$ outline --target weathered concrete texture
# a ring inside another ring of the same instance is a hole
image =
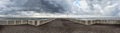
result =
[[[67,20],[62,19],[59,19],[52,21],[43,25],[38,26],[26,25],[19,25],[9,26],[11,25],[7,26],[9,25],[3,26],[0,27],[1,28],[0,31],[0,33],[120,33],[120,25],[84,25],[72,22]]]

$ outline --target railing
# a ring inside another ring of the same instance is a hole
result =
[[[47,20],[0,20],[0,25],[17,25],[26,24],[38,26],[49,22],[57,19],[49,19]],[[99,24],[120,24],[120,20],[86,20],[74,19],[64,19],[70,21],[77,23],[83,24],[86,25]],[[57,21],[56,20],[56,22],[57,22]]]
[[[55,19],[49,19],[47,20],[0,20],[0,25],[19,25],[24,24],[35,25],[36,26],[44,24],[53,20]]]
[[[68,19],[71,21],[78,23],[87,25],[98,24],[120,24],[120,20],[82,20],[78,19],[80,20],[76,19]]]

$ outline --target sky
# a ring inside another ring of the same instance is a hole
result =
[[[31,0],[0,0],[0,15],[9,15],[13,16],[11,15],[24,16],[35,16],[50,15],[48,16],[53,15],[57,15],[55,16],[60,15],[79,15],[82,16],[82,15],[86,16],[84,15],[89,16],[112,16],[119,17],[120,15],[120,0],[35,0],[37,1]]]

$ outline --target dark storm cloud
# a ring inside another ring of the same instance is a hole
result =
[[[55,1],[49,1],[41,0],[41,4],[43,9],[48,12],[55,13],[61,13],[65,12],[64,9],[64,7],[59,4],[56,4]],[[50,2],[53,2],[53,4],[50,4]]]
[[[24,3],[25,4],[17,7],[25,7],[21,10],[25,11],[29,11],[40,12],[53,13],[63,13],[64,11],[64,7],[61,6],[61,4],[56,4],[55,1],[51,1],[47,0],[49,1],[43,0],[34,0],[36,1],[32,0],[28,0],[28,1]],[[53,4],[49,3],[52,2],[53,2]],[[21,2],[22,2],[22,1],[21,0]]]

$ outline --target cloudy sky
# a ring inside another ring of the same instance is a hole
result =
[[[47,15],[59,15],[57,14],[62,15],[78,15],[83,16],[81,15],[94,16],[115,16],[119,17],[120,15],[120,0],[0,0],[0,15],[12,15],[10,16],[14,15],[18,15],[22,16],[20,15],[25,16],[34,16],[38,15],[36,16]]]

